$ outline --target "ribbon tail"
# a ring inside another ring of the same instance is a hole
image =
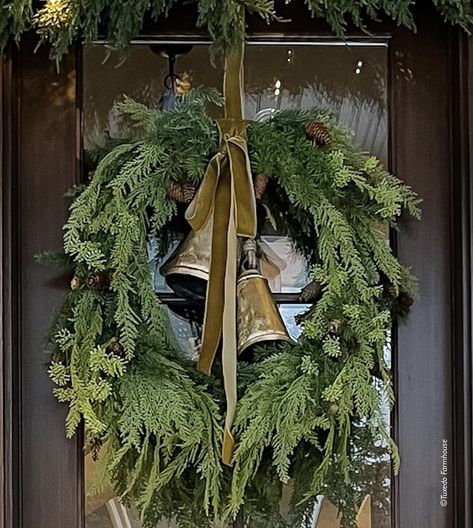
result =
[[[223,153],[217,153],[210,161],[208,165],[202,182],[195,196],[185,212],[185,217],[193,229],[197,231],[203,228],[208,221],[211,215],[221,171],[221,164],[224,157]]]
[[[230,220],[229,211],[231,207],[231,191],[230,172],[228,168],[228,161],[226,157],[222,161],[220,173],[215,193],[215,201],[213,207],[213,219],[210,266],[205,305],[204,330],[201,350],[197,367],[199,371],[209,375],[218,347],[222,335],[223,317],[225,302],[225,291],[224,287],[227,261],[227,244],[228,228]]]
[[[194,230],[202,229],[208,220],[213,217],[211,258],[205,308],[203,341],[197,369],[209,375],[221,339],[222,341],[222,365],[227,408],[225,419],[225,429],[222,450],[222,461],[228,465],[232,464],[235,441],[231,432],[237,404],[237,356],[236,293],[238,235],[253,238],[256,234],[256,203],[253,188],[246,136],[246,125],[243,119],[243,58],[244,41],[227,56],[224,81],[225,118],[218,121],[223,150],[212,159],[196,196],[186,212],[186,217]]]
[[[231,431],[237,403],[237,349],[236,314],[236,291],[237,269],[237,247],[238,243],[235,219],[235,212],[234,185],[232,184],[230,215],[227,236],[227,254],[225,284],[225,299],[223,317],[223,337],[222,364],[227,407],[225,421],[225,427],[222,451],[222,462],[227,465],[232,465],[233,454],[235,442]]]

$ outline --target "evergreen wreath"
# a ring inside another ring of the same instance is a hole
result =
[[[37,5],[31,0],[0,0],[0,50],[4,47],[11,37],[18,43],[22,35],[33,27],[40,41],[51,44],[51,57],[58,61],[76,39],[85,39],[90,42],[104,35],[113,48],[125,48],[131,39],[138,35],[148,17],[155,21],[167,16],[174,5],[184,5],[188,0],[140,0],[133,3],[114,0],[45,0]],[[311,17],[325,20],[338,37],[344,34],[349,23],[364,30],[366,20],[387,16],[398,24],[415,30],[412,8],[416,2],[409,0],[334,0],[328,1],[306,0],[305,5]],[[196,0],[197,26],[207,31],[215,43],[215,51],[224,51],[240,40],[242,28],[239,22],[241,8],[264,19],[269,24],[280,20],[275,0]],[[473,20],[473,9],[470,0],[432,0],[433,6],[447,23],[457,25],[467,30],[471,27]],[[285,4],[291,4],[295,0],[286,0]]]
[[[199,373],[172,338],[166,311],[155,295],[148,262],[147,237],[155,235],[165,244],[176,231],[176,219],[182,218],[183,207],[170,198],[169,189],[180,183],[199,183],[212,156],[218,151],[219,131],[206,109],[208,103],[222,106],[222,98],[216,90],[200,88],[183,95],[172,111],[161,111],[125,98],[118,106],[123,116],[134,125],[133,137],[100,153],[100,160],[89,184],[77,189],[64,230],[64,251],[75,272],[71,287],[52,330],[53,357],[49,371],[57,398],[70,406],[65,429],[70,438],[84,420],[87,445],[94,450],[107,443],[102,479],[111,479],[119,496],[139,506],[145,527],[154,527],[160,519],[172,519],[181,527],[210,527],[216,519],[224,523],[243,507],[251,527],[308,526],[316,495],[324,494],[341,509],[345,526],[353,525],[355,508],[372,484],[360,468],[379,464],[386,450],[392,454],[396,471],[399,457],[382,415],[383,402],[394,402],[389,371],[383,355],[394,319],[409,307],[415,282],[393,255],[382,226],[393,226],[404,208],[417,218],[419,200],[411,189],[385,171],[378,160],[354,148],[349,134],[325,110],[281,111],[265,122],[250,122],[247,132],[252,172],[269,177],[259,208],[270,210],[279,230],[291,237],[300,253],[308,259],[318,299],[300,321],[303,330],[299,342],[258,349],[254,363],[238,362],[239,403],[235,423],[236,448],[233,468],[222,466],[220,457],[225,399],[219,367],[211,378]],[[282,493],[290,498],[291,511],[281,514],[279,505]]]

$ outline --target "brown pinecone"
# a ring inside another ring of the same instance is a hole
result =
[[[328,330],[330,333],[338,333],[342,325],[342,323],[340,320],[336,319],[330,321],[329,325]]]
[[[381,274],[381,278],[380,282],[383,288],[383,295],[387,298],[394,299],[398,298],[400,293],[399,288],[392,283],[384,274]]]
[[[258,173],[254,178],[254,188],[256,200],[260,201],[267,187],[269,180],[269,176],[266,175],[262,173]]]
[[[196,192],[196,186],[191,182],[179,182],[171,185],[167,192],[168,197],[177,202],[186,204],[191,202]]]
[[[91,273],[86,277],[85,282],[87,287],[92,290],[97,290],[102,289],[110,285],[111,278],[111,274],[107,271],[101,271],[103,272]]]
[[[121,342],[119,341],[115,341],[111,343],[106,347],[106,352],[111,355],[119,356],[123,356],[124,354],[124,348]]]
[[[305,126],[305,131],[308,137],[316,143],[321,146],[325,146],[330,143],[332,138],[330,133],[325,125],[319,122],[315,121],[309,121]]]
[[[78,290],[81,285],[81,280],[79,276],[75,275],[74,275],[71,280],[70,286],[72,290]]]
[[[321,284],[316,281],[312,281],[303,288],[300,293],[299,298],[300,302],[308,303],[312,303],[316,302],[321,298],[323,289]]]
[[[64,354],[61,350],[55,350],[52,355],[51,357],[51,361],[55,363],[62,363],[64,360],[65,359]]]

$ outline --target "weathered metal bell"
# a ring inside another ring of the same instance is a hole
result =
[[[178,296],[186,298],[196,302],[204,302],[209,274],[211,250],[212,222],[210,220],[201,231],[196,232],[192,230],[185,240],[178,247],[166,262],[161,266],[160,271],[165,278],[167,284]]]
[[[279,311],[273,299],[267,280],[258,270],[255,247],[253,245],[254,241],[247,241],[244,245],[244,251],[247,269],[243,271],[237,282],[237,317],[238,339],[238,354],[241,354],[255,345],[264,342],[290,341],[290,339],[286,328]]]

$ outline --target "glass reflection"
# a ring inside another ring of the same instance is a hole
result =
[[[280,109],[301,109],[317,106],[331,111],[340,122],[353,131],[355,144],[382,159],[386,159],[387,117],[386,65],[388,48],[382,43],[373,45],[270,45],[248,45],[245,56],[245,110],[247,119],[263,119]],[[84,146],[87,151],[102,141],[105,131],[113,138],[126,137],[126,127],[113,107],[124,94],[148,105],[157,105],[164,92],[163,80],[167,73],[167,60],[153,52],[148,45],[136,45],[130,49],[125,60],[101,46],[87,46],[84,51]],[[190,52],[177,58],[176,73],[188,75],[193,86],[214,86],[221,90],[222,82],[222,69],[213,67],[210,60],[207,45],[195,45]]]

